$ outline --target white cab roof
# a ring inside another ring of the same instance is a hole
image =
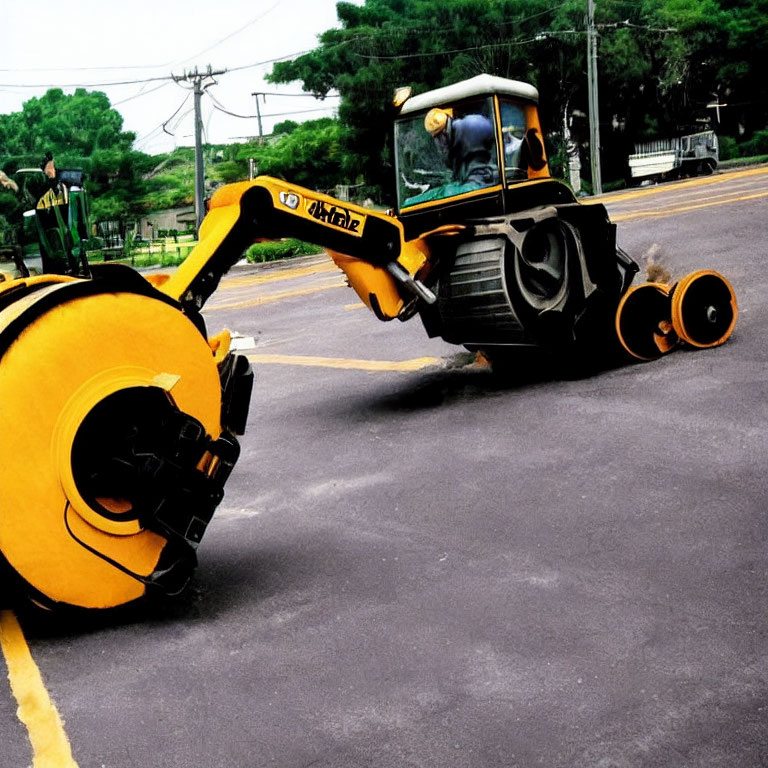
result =
[[[420,94],[412,97],[406,101],[401,110],[401,114],[406,114],[434,107],[440,106],[474,96],[488,95],[495,93],[538,103],[538,90],[533,86],[523,82],[485,74],[481,74],[470,79]]]

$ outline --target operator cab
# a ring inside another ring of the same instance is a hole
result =
[[[13,176],[19,187],[19,197],[24,208],[22,229],[20,234],[24,260],[30,272],[87,276],[89,272],[84,244],[89,236],[89,216],[87,198],[84,186],[84,172],[80,169],[59,169],[58,180],[67,191],[66,200],[43,208],[37,204],[49,187],[44,172],[38,168],[20,168]]]
[[[537,110],[538,90],[523,82],[482,74],[468,80],[412,97],[395,97],[402,104],[394,130],[397,203],[397,212],[407,230],[416,234],[448,222],[499,215],[518,208],[520,196],[512,191],[521,184],[534,179],[550,179]],[[531,200],[529,195],[523,207],[530,207]]]

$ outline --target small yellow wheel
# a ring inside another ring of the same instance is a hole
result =
[[[670,287],[662,283],[645,283],[630,288],[622,298],[616,311],[616,329],[619,341],[625,350],[634,358],[645,361],[653,360],[672,350],[679,340],[671,321]]]
[[[720,274],[711,270],[700,270],[690,274],[676,283],[671,292],[671,316],[674,329],[681,340],[697,348],[707,348],[716,346],[725,342],[731,334],[737,320],[738,310],[735,294],[729,282]]]

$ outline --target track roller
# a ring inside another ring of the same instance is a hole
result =
[[[672,350],[678,342],[678,336],[671,320],[670,286],[662,283],[645,283],[630,288],[619,303],[616,314],[616,329],[619,340],[624,349],[635,358],[646,361],[653,360]]]
[[[677,282],[671,290],[671,318],[674,331],[681,340],[697,348],[708,348],[722,344],[728,339],[734,327],[738,314],[737,301],[732,287],[724,277],[712,270],[701,270],[692,273]]]

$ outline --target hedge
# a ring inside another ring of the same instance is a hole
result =
[[[250,246],[246,252],[245,257],[251,263],[271,261],[298,256],[322,253],[323,249],[316,245],[304,242],[300,240],[290,238],[284,240],[256,243]]]

